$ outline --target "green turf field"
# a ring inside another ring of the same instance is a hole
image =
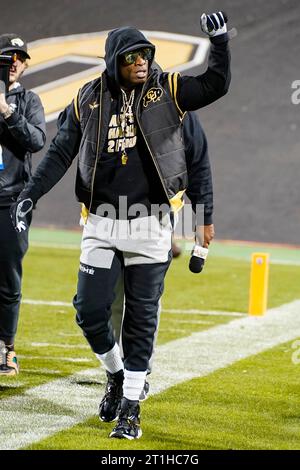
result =
[[[96,409],[105,385],[105,378],[74,320],[74,311],[71,304],[76,287],[78,260],[78,233],[56,233],[50,238],[46,231],[32,231],[32,244],[24,263],[23,303],[16,346],[22,373],[16,378],[0,378],[0,429],[2,433],[0,448],[15,448],[41,449],[181,449],[300,449],[299,424],[299,411],[300,406],[299,381],[300,364],[295,361],[295,341],[300,338],[299,321],[290,335],[291,340],[272,344],[257,354],[245,356],[229,365],[192,379],[181,381],[178,376],[174,385],[165,387],[142,404],[142,438],[135,442],[107,439],[112,425],[99,422]],[[184,362],[191,335],[199,335],[200,339],[211,331],[221,331],[225,324],[231,329],[231,322],[243,322],[247,316],[250,263],[247,249],[216,243],[205,266],[205,271],[197,276],[188,271],[188,253],[173,261],[167,277],[157,349],[165,351],[179,339],[184,346],[177,356],[171,355],[165,365],[166,369],[179,357],[178,370],[179,376],[182,365],[188,371],[191,366],[191,361]],[[286,249],[280,252],[270,248],[278,259],[287,259],[286,250],[290,255],[289,264],[271,264],[268,309],[275,309],[300,299],[299,281],[300,277],[299,251],[295,249],[295,257]],[[235,346],[220,337],[226,354]],[[292,329],[283,314],[282,330]],[[154,371],[150,381],[153,391],[157,385]],[[202,360],[196,353],[193,360],[197,362]],[[7,424],[9,418],[13,424],[10,430]],[[209,344],[213,353],[216,345]],[[32,301],[45,302],[38,305]]]

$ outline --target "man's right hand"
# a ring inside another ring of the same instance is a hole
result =
[[[28,230],[31,218],[30,214],[33,208],[33,203],[32,199],[24,197],[25,198],[19,197],[17,201],[11,205],[10,210],[10,214],[14,228],[17,232],[21,233],[20,232]]]

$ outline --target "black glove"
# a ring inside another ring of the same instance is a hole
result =
[[[30,216],[33,208],[33,202],[31,198],[24,196],[19,196],[16,202],[11,205],[10,210],[10,214],[14,228],[18,232],[24,231],[28,230],[31,218]]]
[[[227,26],[226,24],[228,20],[227,16],[224,12],[220,12],[209,14],[211,15],[207,15],[204,13],[202,14],[200,20],[201,28],[204,33],[211,37],[216,36],[223,34],[227,32]]]

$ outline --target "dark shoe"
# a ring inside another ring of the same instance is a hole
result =
[[[108,422],[114,421],[118,416],[120,408],[122,396],[123,396],[123,387],[124,373],[122,369],[116,373],[112,374],[107,371],[106,372],[108,380],[106,387],[105,394],[99,406],[99,417],[101,421]]]
[[[4,375],[7,376],[17,375],[19,372],[19,367],[15,351],[8,349],[5,344],[1,339],[0,342],[0,376]]]
[[[142,431],[140,427],[140,410],[139,401],[133,401],[123,397],[121,403],[121,409],[119,414],[118,423],[110,434],[109,438],[110,437],[122,439],[125,438],[131,440],[140,438],[142,435]]]
[[[148,382],[145,380],[143,389],[140,395],[139,400],[140,401],[144,401],[148,398],[150,386],[149,382]]]

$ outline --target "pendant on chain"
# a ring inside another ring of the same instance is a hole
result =
[[[126,165],[127,163],[128,157],[125,151],[122,153],[121,159],[122,165]]]
[[[123,138],[123,145],[124,150],[121,156],[121,161],[122,165],[126,165],[128,160],[128,156],[125,149],[126,145],[126,135],[128,130],[126,126],[129,126],[128,121],[133,118],[133,111],[132,109],[133,105],[135,92],[133,89],[128,99],[125,92],[122,88],[122,100],[123,102],[122,111],[120,114],[120,127],[119,134],[121,138]]]

